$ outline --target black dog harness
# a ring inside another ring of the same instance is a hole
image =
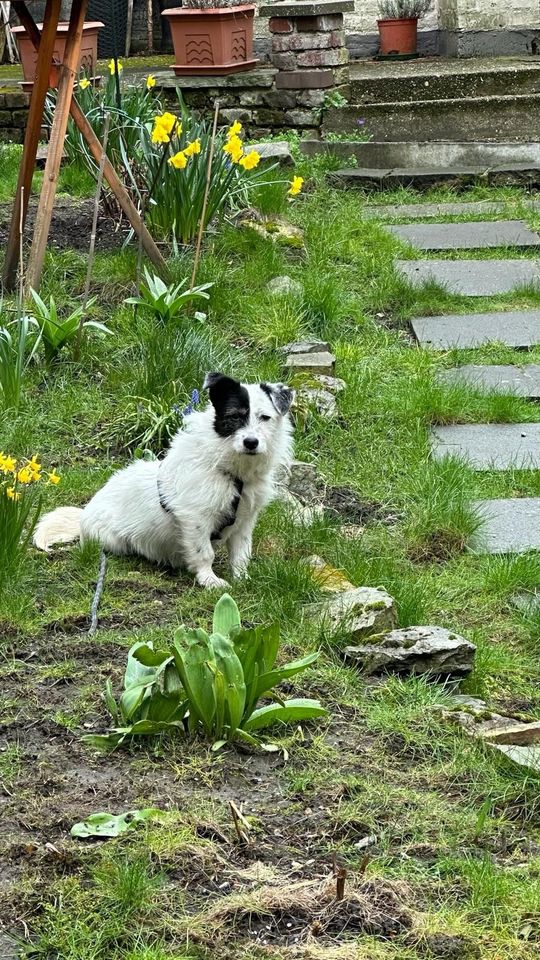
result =
[[[223,471],[224,476],[233,481],[236,492],[232,500],[229,510],[216,530],[211,533],[211,541],[219,540],[224,530],[235,523],[236,518],[244,486],[243,480],[227,471]],[[157,489],[160,506],[165,512],[174,516],[174,512],[167,501],[161,487],[159,475],[158,472],[157,483]]]

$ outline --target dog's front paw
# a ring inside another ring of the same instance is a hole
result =
[[[247,565],[241,565],[237,566],[231,566],[231,572],[233,579],[238,580],[244,579],[244,580],[249,578],[249,575]]]
[[[197,575],[196,579],[198,584],[202,587],[208,589],[214,589],[218,588],[223,589],[229,588],[229,583],[224,579],[220,578],[211,571],[209,572],[205,572]]]

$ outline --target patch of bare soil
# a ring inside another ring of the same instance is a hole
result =
[[[53,215],[49,239],[49,247],[60,250],[71,249],[88,252],[92,226],[94,200],[79,200],[61,197],[56,200]],[[96,238],[96,250],[112,250],[120,248],[125,241],[129,228],[126,219],[114,219],[105,213],[102,206],[98,220]],[[5,244],[8,236],[11,216],[11,204],[2,203],[0,207],[0,244]],[[29,243],[31,238],[37,209],[37,198],[30,201],[25,231],[25,237]]]

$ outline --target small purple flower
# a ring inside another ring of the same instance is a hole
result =
[[[361,119],[357,119],[357,125],[360,126],[364,126],[366,122],[364,118],[359,118]]]
[[[181,412],[179,407],[176,406],[172,408],[179,413],[186,417],[193,413],[194,409],[199,404],[200,398],[199,390],[195,389],[192,391],[191,398],[190,402]]]
[[[191,399],[191,403],[193,406],[197,406],[199,402],[200,398],[199,391],[195,388],[192,392]]]

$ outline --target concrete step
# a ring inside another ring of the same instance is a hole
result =
[[[478,97],[373,103],[329,109],[325,114],[323,126],[323,135],[333,132],[344,134],[358,131],[358,119],[364,120],[362,128],[375,140],[388,142],[425,140],[476,141],[480,140],[503,141],[509,140],[530,141],[532,133],[540,128],[540,94],[514,95]]]
[[[540,141],[517,142],[513,141],[450,141],[446,140],[424,141],[413,140],[409,141],[382,142],[378,141],[364,142],[349,140],[334,142],[315,140],[300,141],[300,151],[308,157],[328,152],[347,162],[353,157],[359,167],[380,169],[391,168],[425,168],[445,170],[454,166],[465,168],[474,167],[500,167],[506,164],[527,164],[540,167]]]
[[[434,60],[423,60],[392,64],[367,61],[353,63],[350,68],[351,84],[351,102],[359,105],[365,104],[397,102],[401,100],[409,101],[458,99],[475,97],[540,94],[540,58],[492,60],[482,59],[467,61],[444,60],[439,58]]]
[[[462,167],[457,166],[446,169],[436,168],[410,168],[378,169],[355,167],[329,172],[326,178],[336,186],[361,189],[365,191],[392,189],[399,187],[413,187],[418,190],[427,189],[441,185],[451,186],[455,191],[480,182],[484,185],[499,186],[521,186],[527,188],[540,185],[540,165],[508,164],[501,167],[487,168],[483,166]]]

